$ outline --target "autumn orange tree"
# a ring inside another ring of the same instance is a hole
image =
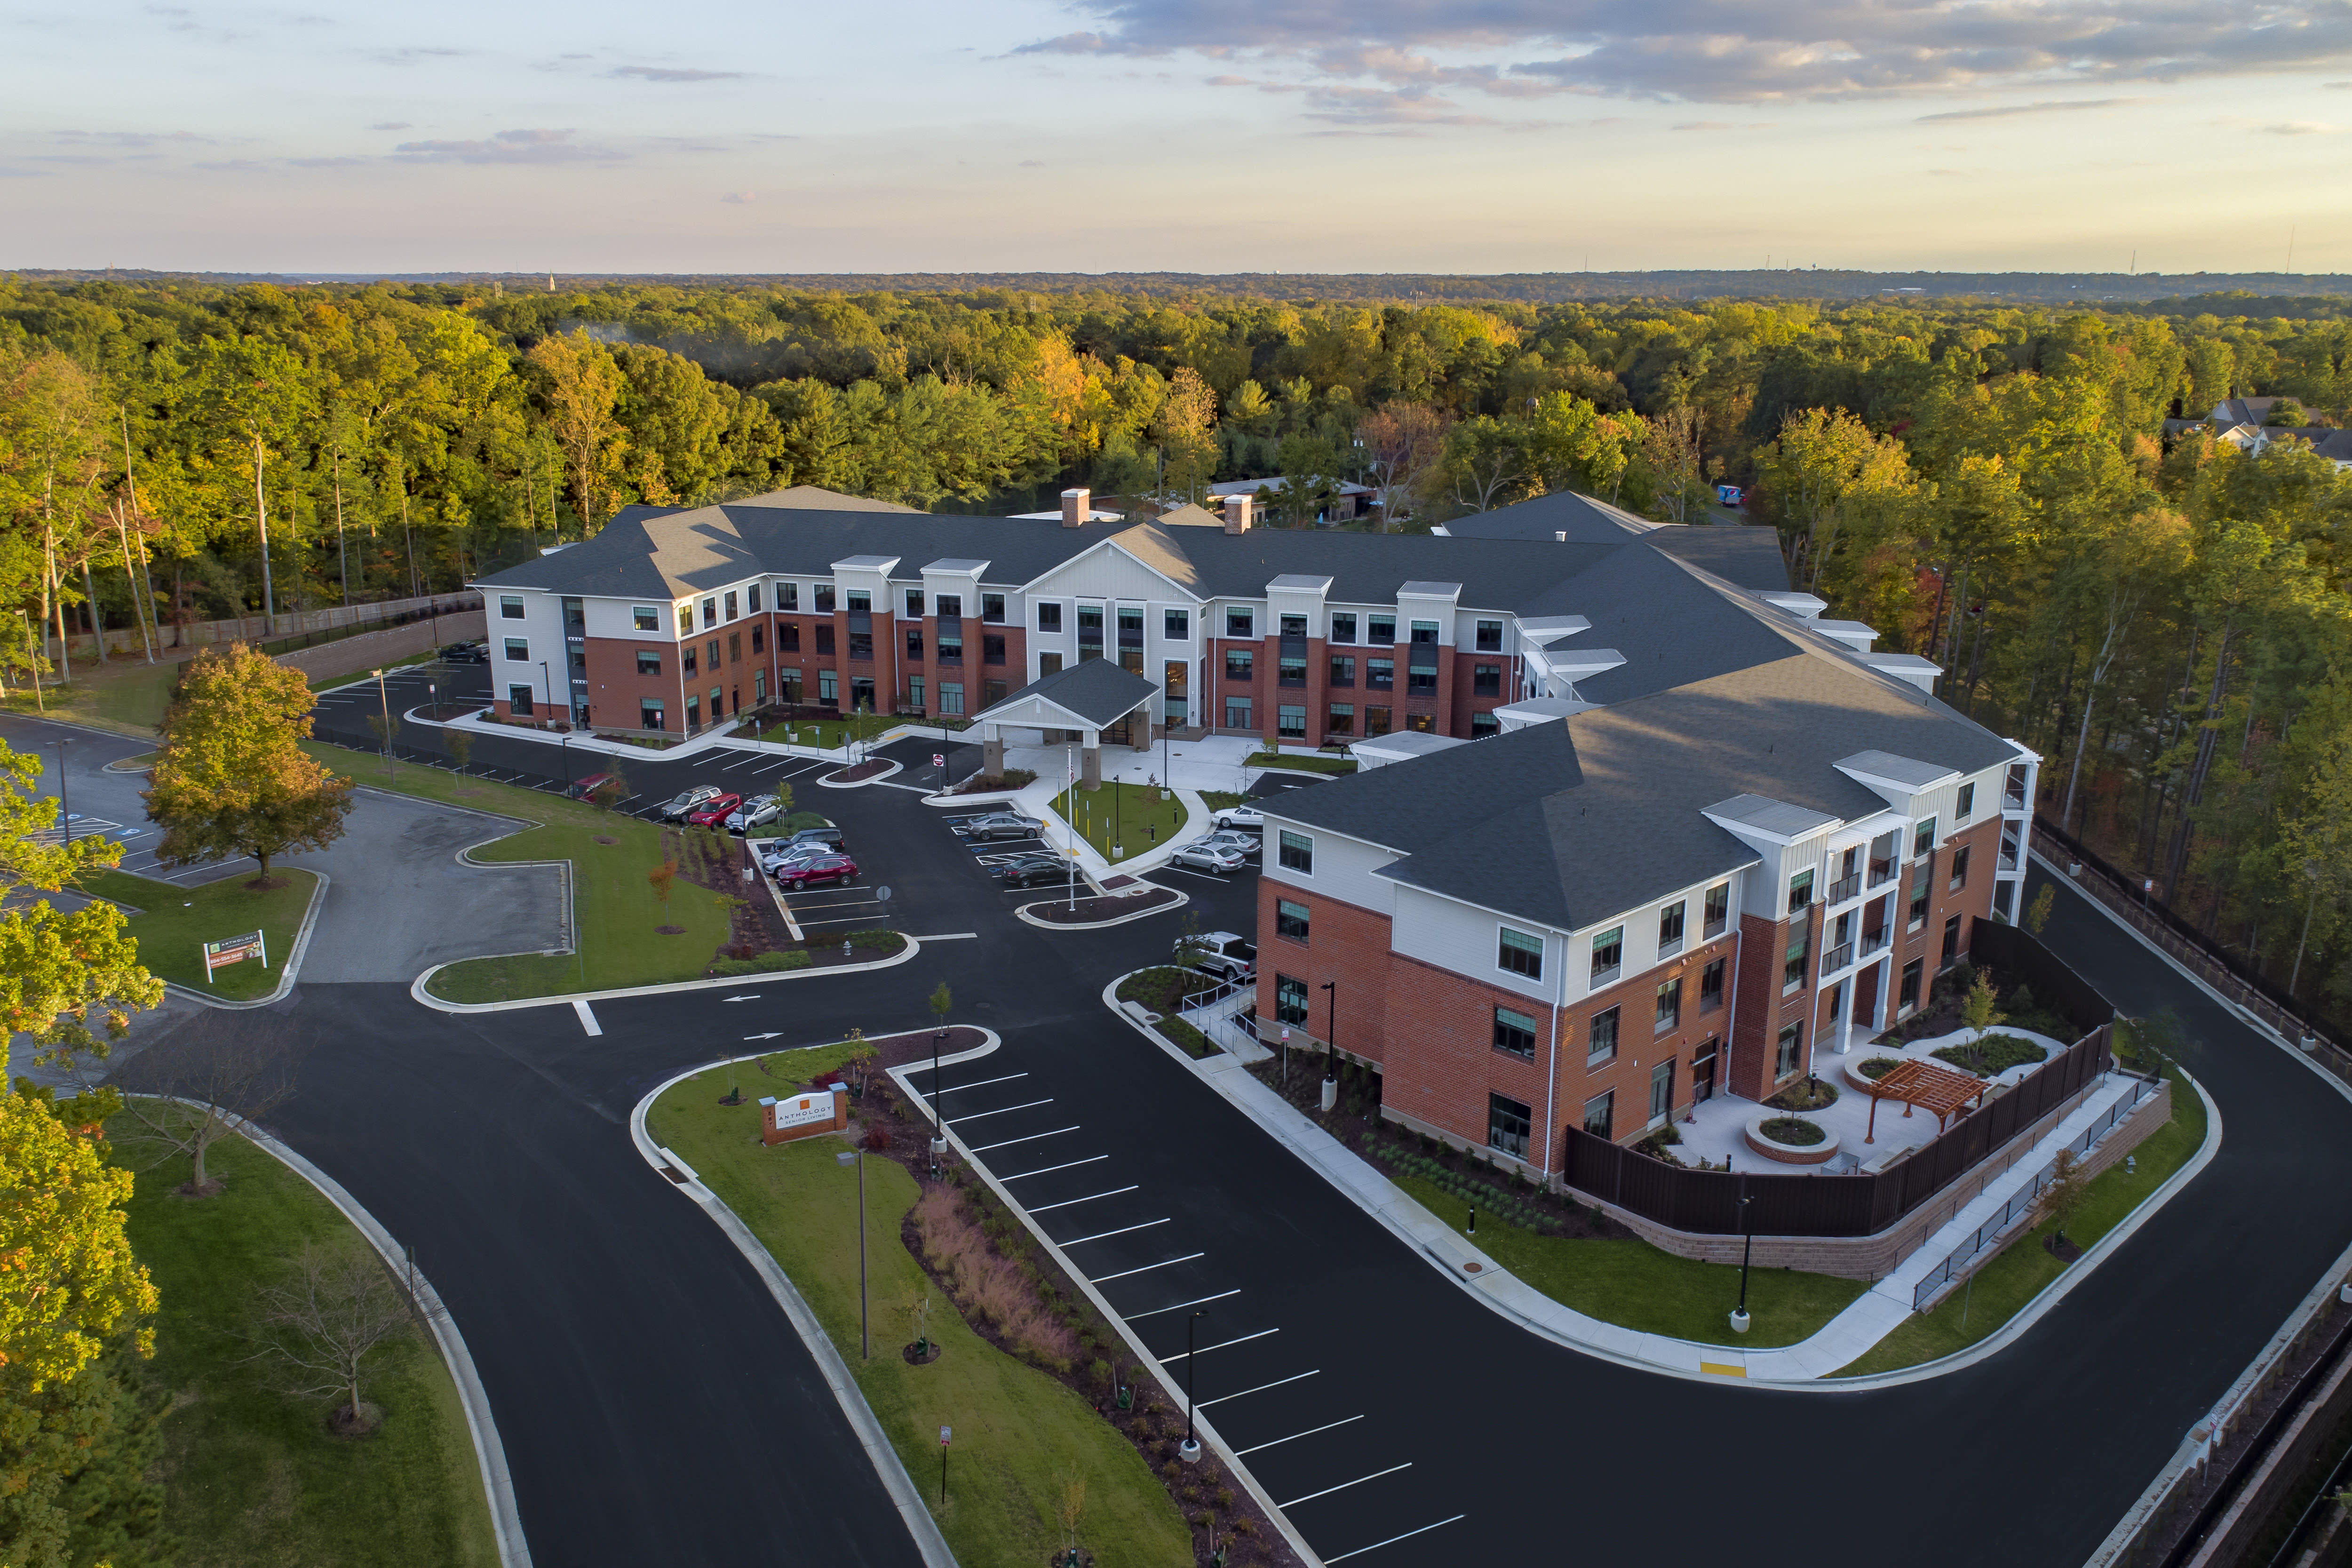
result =
[[[156,854],[168,863],[184,864],[217,857],[254,857],[261,872],[254,886],[268,886],[271,858],[297,848],[323,848],[341,835],[352,803],[352,781],[337,777],[301,751],[299,742],[310,735],[314,698],[303,676],[242,643],[207,651],[191,662],[163,721],[162,743],[144,799],[163,833]]]

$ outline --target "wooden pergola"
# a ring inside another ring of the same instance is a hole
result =
[[[1873,1100],[1865,1144],[1874,1142],[1874,1121],[1877,1104],[1883,1099],[1898,1099],[1906,1104],[1905,1118],[1911,1116],[1914,1107],[1927,1109],[1937,1115],[1940,1133],[1946,1117],[1973,1100],[1979,1102],[1990,1085],[1985,1081],[1920,1058],[1904,1059],[1879,1079],[1869,1082],[1868,1091]]]

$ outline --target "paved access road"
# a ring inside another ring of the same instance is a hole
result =
[[[786,1325],[719,1234],[637,1160],[623,1122],[641,1093],[669,1073],[773,1029],[803,1043],[921,1026],[934,983],[952,985],[960,1018],[998,1030],[1004,1047],[948,1075],[946,1103],[989,1160],[1158,1351],[1173,1354],[1198,1305],[1200,1399],[1326,1560],[1404,1564],[1546,1559],[1571,1551],[1685,1563],[1811,1561],[1885,1554],[1929,1564],[2078,1564],[2352,1234],[2352,1107],[2288,1054],[2263,1042],[2068,892],[2048,940],[2133,1010],[2176,1005],[2194,1037],[2188,1058],[2237,1131],[2212,1167],[2011,1351],[1970,1371],[1903,1388],[1832,1396],[1746,1390],[1640,1373],[1533,1340],[1488,1313],[1100,1006],[1106,979],[1167,952],[1179,916],[1091,932],[1046,932],[1015,921],[973,858],[908,790],[809,791],[861,846],[890,858],[916,934],[974,932],[891,970],[601,1004],[596,1037],[564,1006],[453,1019],[414,1006],[396,987],[307,985],[295,1010],[317,1041],[281,1131],[417,1247],[472,1344],[499,1417],[533,1547],[544,1562],[905,1561],[911,1550]],[[1254,879],[1167,879],[1195,897],[1204,928],[1251,929]],[[771,1518],[821,1521],[840,1538],[780,1545]]]

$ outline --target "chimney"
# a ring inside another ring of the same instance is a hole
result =
[[[1062,526],[1066,528],[1079,528],[1089,521],[1091,510],[1089,489],[1078,488],[1063,490],[1061,498]]]
[[[1566,542],[1568,539],[1568,533],[1564,531],[1559,531],[1555,532],[1555,538],[1556,542]]]
[[[1224,500],[1223,518],[1224,531],[1229,534],[1244,534],[1251,529],[1255,496],[1246,494],[1230,496]]]

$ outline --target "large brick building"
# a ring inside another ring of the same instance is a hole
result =
[[[2014,914],[2039,759],[1928,696],[1933,665],[1869,653],[1870,628],[1816,619],[1817,599],[1736,584],[1670,557],[1650,535],[1622,542],[1519,599],[1506,645],[1538,645],[1527,698],[1495,710],[1502,733],[1283,795],[1268,807],[1260,897],[1258,1016],[1379,1068],[1389,1117],[1512,1157],[1539,1176],[1557,1173],[1566,1127],[1628,1142],[1699,1100],[1727,1091],[1757,1100],[1810,1068],[1814,1049],[1871,1034],[1924,1003],[1934,975],[1967,952],[1972,921]]]

